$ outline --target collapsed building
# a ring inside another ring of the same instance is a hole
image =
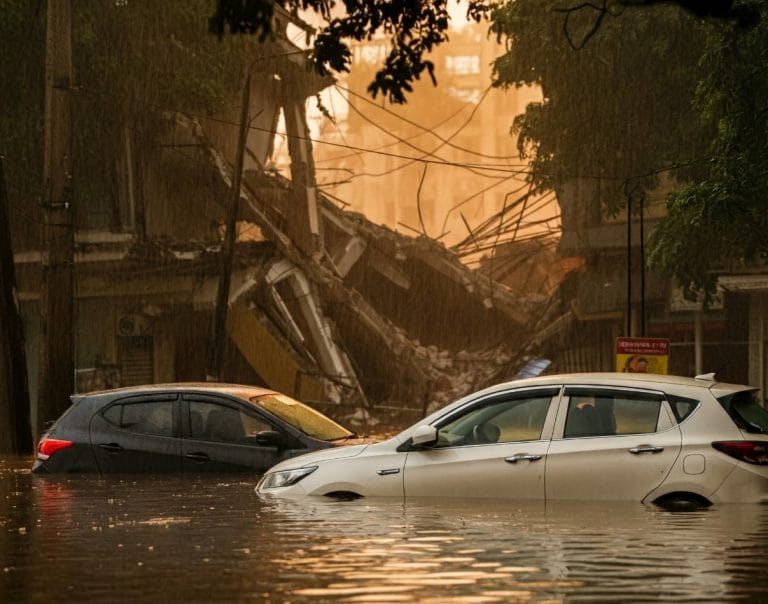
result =
[[[195,118],[178,113],[164,116],[170,127],[159,144],[137,160],[127,128],[114,178],[117,185],[111,223],[105,227],[88,207],[80,207],[75,239],[77,384],[78,391],[153,382],[202,380],[206,374],[205,359],[222,271],[232,271],[226,313],[226,340],[220,380],[266,385],[326,409],[335,404],[334,416],[370,424],[372,418],[393,418],[402,423],[473,389],[515,375],[531,359],[547,297],[511,290],[487,273],[471,270],[438,241],[400,234],[347,210],[317,189],[304,102],[329,83],[306,72],[302,54],[285,38],[277,39],[266,60],[256,62],[250,92],[251,104],[257,107],[244,141],[239,141],[230,126],[239,121],[234,115]],[[35,342],[39,340],[40,256],[35,239],[17,242],[15,260],[21,309],[25,327],[32,399],[37,375]],[[221,265],[226,206],[237,181],[237,235],[231,267]],[[284,115],[291,165],[290,179],[269,168],[277,121]],[[232,160],[240,144],[245,154],[241,179]]]
[[[239,230],[227,316],[227,347],[223,379],[267,385],[322,407],[338,403],[353,417],[414,417],[471,390],[514,375],[528,361],[545,297],[517,293],[482,272],[470,270],[441,244],[423,237],[409,237],[372,223],[360,214],[345,211],[320,193],[317,197],[318,227],[324,238],[319,254],[306,254],[286,229],[285,206],[295,193],[294,183],[278,174],[252,168],[245,173],[240,191]],[[79,389],[179,380],[200,380],[204,374],[204,357],[220,271],[220,246],[215,242],[157,235],[140,240],[126,234],[82,232],[78,236],[78,318],[83,323],[78,330]],[[179,131],[194,140],[207,174],[205,180],[223,196],[231,185],[232,168],[195,122],[178,115]],[[21,297],[34,335],[35,284],[39,280],[34,252],[17,254]],[[208,222],[205,212],[194,211],[194,221]]]
[[[253,339],[256,328],[273,333],[275,350],[290,351],[305,375],[320,376],[334,385],[339,401],[406,407],[423,414],[431,403],[440,403],[513,373],[526,362],[526,347],[538,327],[536,320],[544,300],[541,296],[514,294],[509,288],[478,271],[469,270],[444,245],[423,237],[409,237],[372,223],[360,214],[344,211],[322,194],[317,195],[318,232],[323,243],[318,255],[305,253],[285,231],[285,209],[295,195],[294,183],[272,172],[252,169],[246,173],[242,184],[240,219],[257,225],[265,239],[275,246],[275,255],[250,284],[234,293],[230,303],[229,337],[260,375],[270,363],[264,347]],[[201,127],[182,119],[216,169],[224,186],[231,184],[231,167],[203,136]],[[288,390],[290,384],[271,384]]]

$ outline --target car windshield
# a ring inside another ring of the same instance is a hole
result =
[[[311,437],[323,441],[331,441],[352,438],[354,434],[329,418],[308,406],[285,395],[277,394],[267,394],[249,398],[251,402],[284,421]]]
[[[749,432],[768,434],[768,411],[762,407],[758,398],[758,393],[756,390],[740,391],[717,399],[726,410],[734,421],[740,428]]]

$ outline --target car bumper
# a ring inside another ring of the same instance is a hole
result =
[[[768,503],[768,466],[762,466],[739,462],[710,498],[713,503]]]

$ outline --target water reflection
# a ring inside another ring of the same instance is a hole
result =
[[[262,501],[253,493],[254,479],[234,478],[31,476],[27,460],[0,459],[0,574],[0,601],[39,601],[75,598],[81,601],[158,601],[162,600],[300,602],[304,601],[403,602],[727,601],[768,599],[764,559],[768,551],[768,510],[759,506],[729,506],[691,513],[672,513],[632,504],[561,504],[549,506],[503,502],[452,501],[440,504],[428,499],[404,504],[388,500],[330,501]]]

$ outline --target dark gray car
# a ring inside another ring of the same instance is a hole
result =
[[[132,387],[72,396],[72,405],[39,440],[33,472],[155,473],[262,472],[279,461],[302,453],[347,443],[356,437],[353,433],[316,410],[285,395],[271,390],[244,385],[209,383],[178,383]]]

